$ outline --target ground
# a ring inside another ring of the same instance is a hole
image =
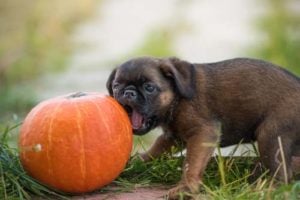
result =
[[[167,194],[168,188],[164,186],[156,186],[154,187],[139,187],[132,189],[134,190],[124,192],[120,192],[116,191],[117,192],[100,193],[96,193],[82,196],[78,197],[73,197],[72,200],[123,200],[161,200],[165,199],[165,195]]]

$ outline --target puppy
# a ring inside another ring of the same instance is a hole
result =
[[[259,60],[244,58],[232,59],[214,63],[198,64],[191,63],[175,58],[162,58],[142,57],[130,60],[122,64],[112,72],[107,82],[107,88],[110,94],[126,109],[131,120],[133,130],[136,135],[142,135],[159,126],[163,128],[163,133],[155,142],[149,150],[141,155],[143,160],[147,161],[160,155],[164,152],[168,151],[180,141],[184,142],[186,149],[186,157],[184,162],[182,179],[178,185],[169,192],[169,198],[176,198],[177,193],[183,191],[196,192],[207,164],[217,144],[223,147],[244,142],[257,141],[262,163],[268,168],[271,174],[282,180],[289,181],[293,178],[293,171],[299,171],[300,149],[300,79],[283,69],[270,63]]]

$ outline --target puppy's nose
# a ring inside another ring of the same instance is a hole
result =
[[[129,100],[135,100],[137,97],[137,92],[135,90],[127,89],[129,90],[125,90],[124,95],[125,98]]]

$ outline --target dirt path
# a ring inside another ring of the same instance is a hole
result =
[[[136,188],[129,192],[111,192],[103,194],[94,194],[72,198],[72,200],[161,200],[165,199],[165,195],[167,194],[168,189],[163,187],[148,187],[144,188]]]

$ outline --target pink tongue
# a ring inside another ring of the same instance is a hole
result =
[[[131,121],[133,129],[137,129],[141,128],[143,119],[142,114],[141,116],[138,112],[137,113],[134,109],[131,116]]]

